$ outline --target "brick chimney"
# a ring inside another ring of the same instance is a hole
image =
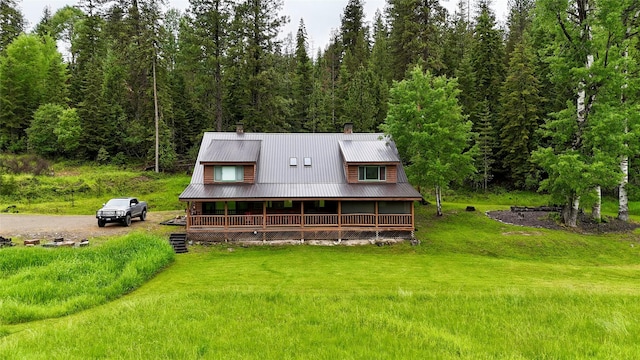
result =
[[[344,134],[352,134],[353,132],[353,123],[345,123],[344,126]]]
[[[240,122],[236,124],[236,132],[239,136],[240,135],[244,133],[243,123],[240,123]]]

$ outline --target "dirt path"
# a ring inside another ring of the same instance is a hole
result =
[[[149,231],[156,230],[161,227],[166,228],[167,232],[176,232],[183,231],[184,227],[168,226],[159,225],[160,223],[184,212],[149,212],[145,222],[134,218],[130,227],[125,227],[117,223],[111,223],[102,228],[98,227],[96,218],[92,215],[36,215],[14,214],[0,214],[0,236],[8,238],[52,240],[54,238],[59,237],[75,241],[96,237],[121,235],[135,230]]]

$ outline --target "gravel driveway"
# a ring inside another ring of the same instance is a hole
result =
[[[118,223],[110,223],[102,228],[98,227],[95,215],[36,215],[14,214],[0,214],[0,236],[10,238],[52,240],[57,237],[62,237],[66,240],[74,240],[89,239],[95,237],[121,235],[135,230],[150,231],[161,227],[160,222],[167,220],[185,212],[149,212],[146,221],[141,221],[137,218],[133,219],[130,227],[123,226]],[[184,231],[183,227],[170,226],[166,230],[177,232]]]

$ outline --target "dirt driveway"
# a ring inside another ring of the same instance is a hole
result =
[[[111,223],[102,228],[98,227],[96,218],[92,215],[36,215],[14,214],[0,214],[0,236],[7,238],[52,240],[57,237],[62,237],[66,240],[78,241],[82,239],[90,239],[96,237],[121,235],[133,231],[154,231],[160,229],[168,233],[184,231],[184,227],[160,225],[160,223],[185,213],[180,211],[172,212],[149,212],[145,222],[138,219],[133,219],[130,227],[125,227],[117,223]]]

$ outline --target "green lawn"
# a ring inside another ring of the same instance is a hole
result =
[[[640,232],[597,236],[505,225],[488,219],[482,212],[466,213],[461,205],[448,204],[443,218],[434,218],[432,207],[418,208],[420,246],[399,245],[380,247],[324,247],[302,246],[245,248],[225,246],[192,247],[190,253],[176,256],[175,262],[139,289],[115,301],[70,316],[15,325],[0,325],[0,359],[166,358],[171,359],[211,358],[218,359],[436,359],[535,358],[578,359],[582,358],[629,359],[640,357]]]

